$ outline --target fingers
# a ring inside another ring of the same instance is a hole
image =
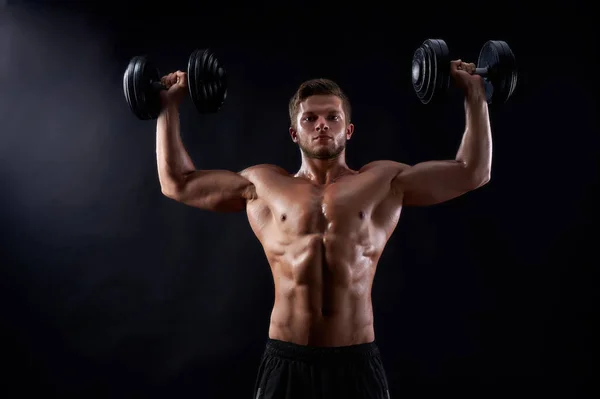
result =
[[[172,86],[173,82],[173,78],[172,75],[174,74],[170,74],[163,76],[161,79],[161,84],[165,86],[166,88],[170,88]]]
[[[176,82],[179,86],[183,87],[187,87],[187,75],[186,73],[181,71],[177,71],[176,73],[175,71],[176,78]]]
[[[476,66],[474,63],[461,63],[460,68],[465,71],[471,74],[472,74],[475,72]]]
[[[462,60],[458,59],[459,60],[455,60],[451,61],[451,70],[454,71],[465,71],[471,74],[473,74],[474,73],[476,69],[476,65],[474,63],[470,63],[462,62]]]
[[[169,88],[175,85],[182,87],[187,87],[187,74],[181,71],[177,71],[164,76],[160,80],[165,87]]]

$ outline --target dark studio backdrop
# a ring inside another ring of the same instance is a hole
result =
[[[592,376],[593,265],[598,262],[594,246],[598,174],[597,83],[594,79],[597,43],[591,11],[572,3],[547,3],[541,10],[502,3],[406,4],[393,11],[389,5],[338,6],[300,2],[279,5],[172,2],[163,4],[131,3],[4,2],[0,22],[0,196],[3,390],[15,398],[41,391],[41,397],[116,398],[249,398],[266,338],[273,297],[273,283],[262,249],[250,230],[245,214],[214,214],[181,205],[161,195],[155,167],[155,121],[137,121],[122,96],[122,75],[131,56],[149,54],[164,73],[185,68],[191,50],[208,46],[217,52],[229,74],[229,97],[219,114],[199,116],[187,99],[181,110],[183,140],[198,168],[240,170],[256,163],[274,163],[294,173],[299,165],[299,152],[288,136],[287,102],[302,80],[324,76],[337,81],[352,99],[356,129],[346,154],[352,169],[379,158],[412,164],[429,159],[453,159],[465,125],[461,96],[455,92],[444,105],[421,105],[409,82],[412,52],[427,38],[444,38],[457,58],[475,62],[481,45],[489,39],[507,40],[516,55],[519,68],[518,87],[507,105],[490,109],[495,149],[491,183],[454,201],[428,208],[406,208],[380,262],[373,290],[376,336],[386,366],[392,398],[431,398],[454,395],[482,398],[587,397]]]

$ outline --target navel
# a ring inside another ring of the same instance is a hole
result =
[[[282,214],[280,218],[280,219],[283,223],[287,218],[286,214]]]

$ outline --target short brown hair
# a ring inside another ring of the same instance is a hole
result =
[[[333,95],[339,97],[342,101],[342,105],[346,118],[347,123],[350,123],[351,117],[351,105],[349,99],[339,85],[331,80],[323,78],[318,78],[305,81],[301,84],[296,92],[289,101],[289,114],[291,126],[295,126],[295,121],[297,116],[300,103],[309,97],[315,95]]]

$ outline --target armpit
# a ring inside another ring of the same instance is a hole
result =
[[[250,182],[245,188],[242,194],[243,198],[247,200],[247,201],[251,201],[256,199],[258,198],[255,185],[254,184]]]
[[[404,188],[402,179],[403,173],[409,170],[412,166],[405,164],[400,164],[400,167],[396,170],[395,170],[390,182],[392,195],[398,196],[403,194]]]
[[[272,184],[274,176],[289,176],[289,173],[284,169],[278,166],[269,164],[261,164],[249,167],[238,173],[247,180],[248,180],[249,184],[245,189],[243,194],[245,199],[250,200],[258,199],[257,188],[255,187],[263,187],[267,184]]]

